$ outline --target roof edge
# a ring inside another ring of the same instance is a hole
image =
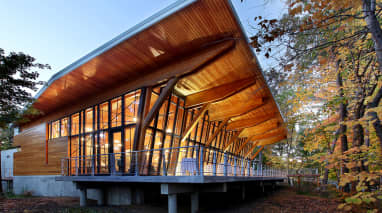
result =
[[[99,55],[114,47],[124,41],[152,26],[158,22],[179,11],[193,3],[199,0],[178,0],[173,3],[137,24],[132,27],[99,47],[61,70],[53,75],[48,81],[36,94],[34,98],[38,99],[49,86],[55,81],[59,79],[63,76],[69,73]]]
[[[227,0],[235,18],[241,30],[242,31],[247,43],[250,41],[246,33],[245,29],[242,24],[234,6],[232,3],[232,0]],[[266,85],[271,94],[274,101],[278,109],[280,115],[284,123],[285,123],[285,119],[284,116],[281,111],[279,105],[276,100],[272,91],[272,89],[271,91],[267,82],[266,83]],[[266,80],[265,77],[263,69],[261,65],[253,48],[249,47],[251,51],[252,54],[256,60],[259,65],[259,66],[261,73],[265,80]]]

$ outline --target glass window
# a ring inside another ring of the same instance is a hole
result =
[[[116,98],[111,101],[111,127],[114,127],[121,126],[122,116],[122,102],[120,97],[118,98]]]
[[[93,108],[90,108],[85,110],[85,132],[92,132],[93,130]]]
[[[60,129],[59,120],[58,120],[52,123],[52,138],[57,138],[59,137]]]
[[[106,102],[100,105],[99,106],[99,128],[102,129],[106,129],[108,128],[109,110],[109,106],[108,102]]]
[[[79,113],[77,113],[71,116],[71,134],[74,135],[78,135],[79,133]]]
[[[101,132],[100,135],[100,139],[99,144],[100,148],[100,157],[99,155],[100,166],[101,172],[108,172],[108,155],[107,155],[109,152],[108,133],[106,132]]]
[[[131,152],[133,149],[133,145],[134,137],[135,127],[130,127],[132,128],[126,128],[125,131],[125,153],[126,151],[125,158],[125,170],[127,173],[131,173],[132,171],[130,166],[132,158],[132,154]]]
[[[134,136],[135,131],[135,127],[130,127],[132,128],[126,128],[125,131],[125,152],[129,152],[133,150]]]
[[[68,119],[69,121],[68,117],[64,117],[66,118],[61,119],[61,135],[62,137],[67,136],[68,136]]]
[[[71,174],[75,174],[76,172],[76,168],[78,168],[78,164],[79,162],[77,157],[79,156],[79,152],[78,147],[79,149],[78,143],[79,145],[79,140],[78,136],[74,136],[76,137],[71,137],[70,144],[70,149],[71,163],[70,161],[71,169]]]
[[[125,95],[125,123],[127,124],[136,123],[137,121],[137,116],[139,103],[140,95],[140,90],[133,92]]]
[[[108,128],[108,102],[104,102],[106,103],[101,104],[99,108],[100,114],[99,112],[100,116],[100,129],[104,129]]]
[[[92,135],[93,134],[89,134],[85,136],[84,147],[85,145],[85,156],[89,156],[93,154]]]

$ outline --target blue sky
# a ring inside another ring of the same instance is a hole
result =
[[[48,64],[53,68],[50,70],[41,71],[40,80],[47,81],[52,75],[106,42],[140,22],[154,13],[167,6],[177,0],[115,0],[111,1],[97,0],[2,0],[0,8],[0,24],[2,31],[0,34],[0,47],[6,51],[24,52],[36,58],[38,62]],[[232,0],[244,27],[250,32],[250,24],[254,17],[260,15],[267,18],[272,18],[279,17],[284,9],[284,3],[280,0],[244,0],[243,4],[240,0]],[[266,63],[265,58],[259,57],[263,67]]]

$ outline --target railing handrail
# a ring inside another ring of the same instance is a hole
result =
[[[259,160],[253,160],[227,152],[218,149],[214,147],[206,147],[202,145],[195,145],[191,146],[184,146],[142,150],[133,150],[125,152],[97,154],[67,157],[63,158],[61,162],[61,169],[62,175],[68,174],[69,175],[89,174],[94,175],[102,170],[103,174],[115,175],[122,172],[134,173],[137,177],[141,174],[146,175],[152,173],[165,176],[170,175],[186,174],[191,175],[205,175],[244,176],[286,176],[284,171],[269,168],[265,165],[259,164]],[[124,160],[126,155],[130,155],[128,159],[133,160],[128,163]],[[144,156],[139,153],[147,153],[149,157]],[[151,164],[155,158],[155,164]]]

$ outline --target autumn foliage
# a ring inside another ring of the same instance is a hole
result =
[[[290,133],[287,142],[293,141],[303,147],[305,166],[314,165],[322,167],[322,180],[324,184],[335,182],[341,191],[344,203],[338,207],[347,211],[373,212],[377,210],[382,198],[381,186],[382,174],[382,127],[379,119],[382,114],[382,107],[380,103],[382,96],[382,37],[381,22],[382,2],[370,0],[309,0],[288,0],[288,12],[280,19],[267,20],[260,17],[255,17],[257,33],[251,37],[251,43],[255,50],[274,62],[275,66],[268,70],[267,75],[280,106],[286,117]]]

